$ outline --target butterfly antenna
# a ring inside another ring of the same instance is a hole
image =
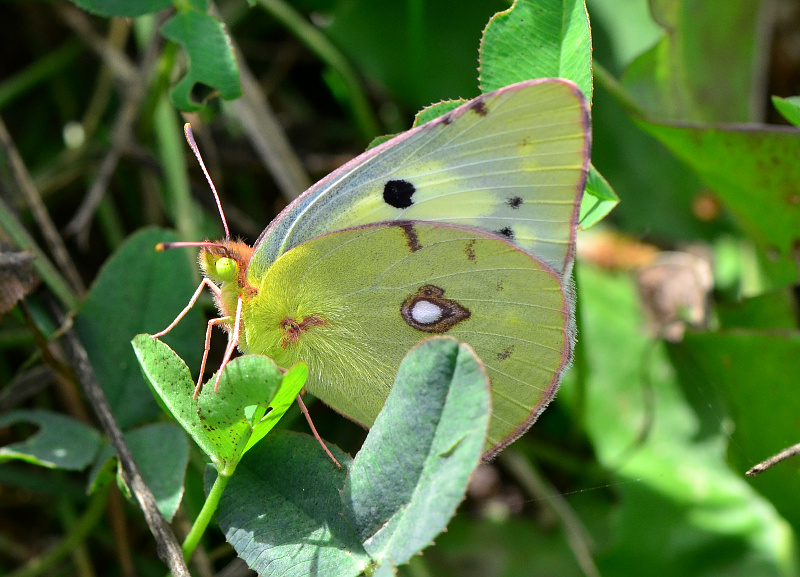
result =
[[[156,244],[155,249],[157,252],[161,252],[177,248],[194,247],[217,248],[225,250],[225,245],[216,242],[204,241],[199,242],[185,241],[176,241],[174,242],[160,242]]]
[[[215,199],[219,212],[225,232],[225,236],[226,240],[230,239],[230,235],[228,226],[223,209],[222,208],[220,199],[212,180],[207,170],[197,146],[189,123],[185,123],[184,130],[187,141],[195,155],[200,166],[209,184]]]

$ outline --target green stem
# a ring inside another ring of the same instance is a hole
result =
[[[647,115],[646,111],[636,102],[614,76],[595,60],[592,62],[593,78],[625,108],[629,114],[643,117]]]
[[[187,148],[179,119],[166,94],[169,82],[169,78],[178,50],[178,45],[167,41],[156,65],[148,98],[143,102],[141,118],[149,120],[145,124],[153,127],[159,159],[164,171],[164,200],[169,216],[182,239],[195,241],[202,237],[197,223],[201,221],[199,210],[192,198],[188,179],[185,152]],[[156,33],[154,17],[137,18],[135,30],[138,43],[143,46],[147,44],[151,35]]]
[[[351,96],[351,109],[362,136],[369,141],[380,134],[379,126],[356,74],[345,57],[326,36],[283,0],[255,0],[259,4],[302,42],[319,58],[337,72],[341,77]]]
[[[90,501],[86,512],[75,522],[70,531],[61,542],[53,547],[42,556],[32,560],[22,567],[6,576],[9,577],[35,577],[46,573],[65,557],[73,552],[84,540],[101,519],[106,505],[110,486],[105,486],[95,492]]]
[[[185,560],[188,562],[191,557],[214,514],[217,508],[221,496],[231,476],[218,475],[209,493],[203,506],[183,544],[182,548]]]
[[[154,124],[155,134],[158,145],[158,154],[164,173],[166,204],[169,208],[170,214],[180,237],[184,239],[196,240],[202,237],[197,224],[201,219],[191,193],[187,173],[186,158],[184,152],[187,148],[179,119],[166,94],[162,93],[154,112]]]
[[[66,43],[46,56],[40,59],[30,66],[0,83],[0,109],[4,108],[21,97],[38,84],[57,74],[61,73],[70,62],[84,52],[84,46],[76,40],[66,42]]]
[[[85,542],[82,541],[77,543],[75,548],[71,553],[73,560],[73,569],[75,577],[95,577],[96,574],[92,565],[90,556]],[[63,525],[70,530],[74,529],[77,520],[77,516],[72,502],[66,498],[62,498],[58,500],[56,508],[58,514]]]
[[[122,245],[125,239],[124,226],[118,210],[108,194],[102,200],[98,206],[97,213],[98,223],[105,238],[107,245],[111,251],[114,251]]]

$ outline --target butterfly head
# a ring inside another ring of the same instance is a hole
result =
[[[246,279],[246,271],[253,253],[253,248],[240,240],[222,240],[224,241],[202,243],[199,255],[199,264],[204,275],[217,284],[224,287],[230,283],[235,283],[238,289],[242,290],[249,286]]]

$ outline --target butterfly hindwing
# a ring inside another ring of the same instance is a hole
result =
[[[573,333],[571,303],[556,271],[500,238],[467,228],[412,221],[375,224],[334,232],[306,242],[282,255],[264,275],[247,278],[259,294],[246,304],[243,313],[245,332],[242,344],[246,351],[267,354],[283,367],[304,359],[312,370],[306,387],[335,409],[368,426],[372,424],[386,398],[403,355],[423,337],[447,333],[471,345],[486,364],[492,383],[493,414],[487,449],[509,442],[525,429],[551,397],[570,356]]]

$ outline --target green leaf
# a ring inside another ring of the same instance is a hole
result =
[[[783,98],[776,96],[772,96],[771,100],[776,109],[788,120],[794,125],[800,127],[800,96],[796,96],[787,98]]]
[[[489,380],[484,368],[472,349],[451,338],[441,337],[425,340],[412,349],[401,363],[395,383],[385,405],[350,469],[342,496],[347,516],[356,528],[365,548],[373,559],[399,564],[407,562],[444,530],[464,496],[470,475],[480,461],[490,415]]]
[[[245,452],[272,429],[304,385],[308,370],[304,363],[298,363],[287,373],[286,390],[281,386],[283,374],[272,360],[262,355],[246,355],[233,360],[226,365],[219,382],[218,392],[214,392],[215,375],[206,383],[197,399],[193,398],[195,386],[188,368],[182,360],[166,344],[145,334],[136,336],[132,343],[146,378],[167,410],[189,434],[207,455],[221,474],[230,475]],[[265,417],[263,416],[269,406],[274,409]],[[248,413],[247,409],[255,406],[260,408]]]
[[[205,385],[197,400],[198,418],[205,435],[215,448],[214,463],[220,473],[230,476],[247,448],[254,426],[261,422],[264,414],[280,387],[283,373],[268,357],[261,355],[245,355],[230,362],[225,366],[216,392],[214,392],[215,374]],[[246,408],[256,406],[255,417],[246,415]],[[293,390],[287,408],[300,390]]]
[[[292,405],[305,384],[309,373],[308,365],[303,362],[298,362],[284,375],[279,389],[268,406],[269,410],[265,416],[255,423],[249,440],[244,450],[247,451],[269,433]]]
[[[670,148],[673,153],[697,173],[714,191],[760,248],[774,261],[781,261],[789,266],[780,281],[787,283],[796,279],[796,269],[791,255],[800,237],[800,183],[800,132],[794,129],[751,125],[734,127],[696,126],[675,126],[639,120],[638,125]]]
[[[467,102],[468,100],[460,99],[458,100],[451,100],[437,103],[426,107],[417,113],[413,125],[414,127],[419,126],[437,118],[453,110],[459,106]]]
[[[94,14],[107,17],[134,17],[156,12],[172,6],[174,0],[70,0],[81,8]]]
[[[134,335],[145,332],[157,332],[168,326],[189,300],[195,288],[192,258],[184,252],[178,250],[156,253],[154,247],[158,242],[178,240],[174,233],[159,229],[145,229],[133,235],[105,264],[75,319],[75,328],[88,353],[91,363],[111,406],[115,417],[123,429],[146,422],[161,413],[143,378],[129,343]],[[199,364],[203,345],[197,335],[202,333],[205,325],[200,310],[195,306],[165,338],[175,343],[179,354],[194,364]]]
[[[754,297],[742,299],[733,303],[725,302],[717,303],[715,311],[719,320],[720,327],[724,329],[735,328],[797,330],[798,326],[795,307],[794,287],[786,287],[779,290],[767,292]]]
[[[583,395],[570,383],[564,383],[559,396],[560,406],[580,412],[600,465],[612,474],[609,482],[619,498],[612,539],[597,562],[602,575],[638,575],[646,565],[648,574],[708,576],[791,575],[792,549],[791,532],[769,503],[749,486],[742,471],[731,471],[726,462],[727,422],[708,386],[711,373],[699,377],[702,387],[694,387],[695,400],[686,399],[688,388],[681,388],[674,373],[679,364],[671,363],[662,344],[648,340],[640,331],[643,321],[635,288],[629,277],[602,272],[579,264],[576,268],[581,297],[579,301],[584,365],[592,368],[586,375]],[[761,376],[753,383],[753,387],[770,382]]]
[[[448,337],[428,339],[410,351],[401,365],[395,385],[355,461],[332,446],[332,450],[345,469],[337,469],[311,437],[277,430],[244,456],[221,499],[216,517],[238,554],[261,575],[325,575],[354,577],[373,564],[366,550],[379,565],[405,563],[445,528],[464,495],[470,475],[481,459],[489,418],[489,383],[484,368],[470,348]]]
[[[197,412],[197,402],[193,397],[195,385],[190,372],[183,360],[167,345],[160,340],[151,338],[148,334],[136,335],[132,342],[134,351],[146,380],[151,387],[154,395],[158,398],[165,408],[194,440],[201,449],[212,459],[216,451],[215,447],[206,437]]]
[[[100,446],[100,435],[95,429],[64,415],[44,410],[15,410],[0,416],[0,426],[9,426],[19,423],[30,423],[38,426],[40,430],[24,441],[7,445],[0,449],[0,463],[16,459],[44,467],[78,471],[85,469],[92,461]]]
[[[592,164],[591,164],[587,180],[585,193],[581,205],[579,223],[579,227],[583,230],[587,230],[596,224],[611,212],[620,202],[619,198],[606,180],[597,170]]]
[[[221,97],[227,101],[241,97],[239,73],[232,45],[224,24],[209,14],[196,9],[186,9],[178,12],[163,25],[161,32],[166,38],[184,46],[189,63],[187,73],[172,90],[170,96],[175,106],[184,111],[198,111],[204,107],[192,101],[191,94],[195,84],[202,83],[219,91]]]
[[[755,464],[773,455],[787,446],[800,442],[797,420],[800,413],[800,398],[797,394],[797,380],[800,373],[800,334],[796,331],[769,331],[740,330],[717,333],[688,333],[682,343],[670,348],[687,391],[703,395],[694,401],[701,407],[707,406],[711,398],[718,411],[728,407],[732,426],[730,453],[733,468],[741,474]],[[797,480],[800,469],[800,461],[795,457],[780,464],[750,481],[751,486],[767,497],[784,518],[793,525],[796,535],[800,528],[800,501],[796,498]]]
[[[650,6],[650,0],[588,0],[587,5],[590,16],[593,41],[593,59],[600,62],[613,73],[624,68],[635,58],[658,42],[663,35],[663,29],[654,21]]]
[[[323,13],[329,23],[323,30],[364,75],[374,80],[376,85],[386,87],[403,103],[415,110],[444,98],[473,97],[478,95],[475,79],[475,59],[477,43],[488,19],[496,12],[508,8],[507,0],[437,0],[433,2],[377,2],[373,0],[350,0],[346,2],[331,2],[326,6],[313,6],[314,12]]]
[[[591,40],[588,17],[583,0],[516,0],[511,8],[494,16],[484,31],[480,52],[480,83],[482,92],[488,92],[519,81],[545,77],[563,77],[571,80],[579,86],[590,102],[592,97],[591,54]]]
[[[686,0],[661,0],[651,3],[655,19],[664,27],[664,37],[660,42],[633,62],[625,74],[623,83],[635,100],[653,116],[662,120],[743,122],[750,119],[754,96],[758,92],[752,90],[759,52],[758,24],[760,4],[756,2],[731,2],[727,0],[710,0],[702,2]]]
[[[168,521],[172,520],[183,496],[183,482],[189,457],[189,443],[183,431],[173,423],[154,423],[126,432],[125,439],[145,481],[152,491],[160,511]],[[95,462],[90,478],[90,487],[103,480],[94,481],[108,468],[107,463],[116,457],[113,448],[106,443]]]
[[[720,233],[730,233],[736,230],[727,218],[700,220],[692,212],[698,196],[704,192],[702,183],[694,172],[672,155],[666,147],[636,126],[629,115],[599,83],[596,88],[592,117],[592,163],[609,182],[613,183],[614,189],[623,200],[614,211],[614,222],[628,234],[660,239],[669,244],[680,245],[687,239],[701,239],[710,240]]]
[[[397,575],[397,571],[391,562],[385,562],[380,565],[372,576],[373,577],[393,577]]]
[[[243,560],[262,577],[303,577],[312,574],[334,577],[358,576],[371,564],[354,530],[342,514],[340,493],[351,458],[330,444],[330,449],[343,468],[336,467],[314,438],[303,434],[277,429],[245,455],[222,496],[215,516],[227,539]]]

